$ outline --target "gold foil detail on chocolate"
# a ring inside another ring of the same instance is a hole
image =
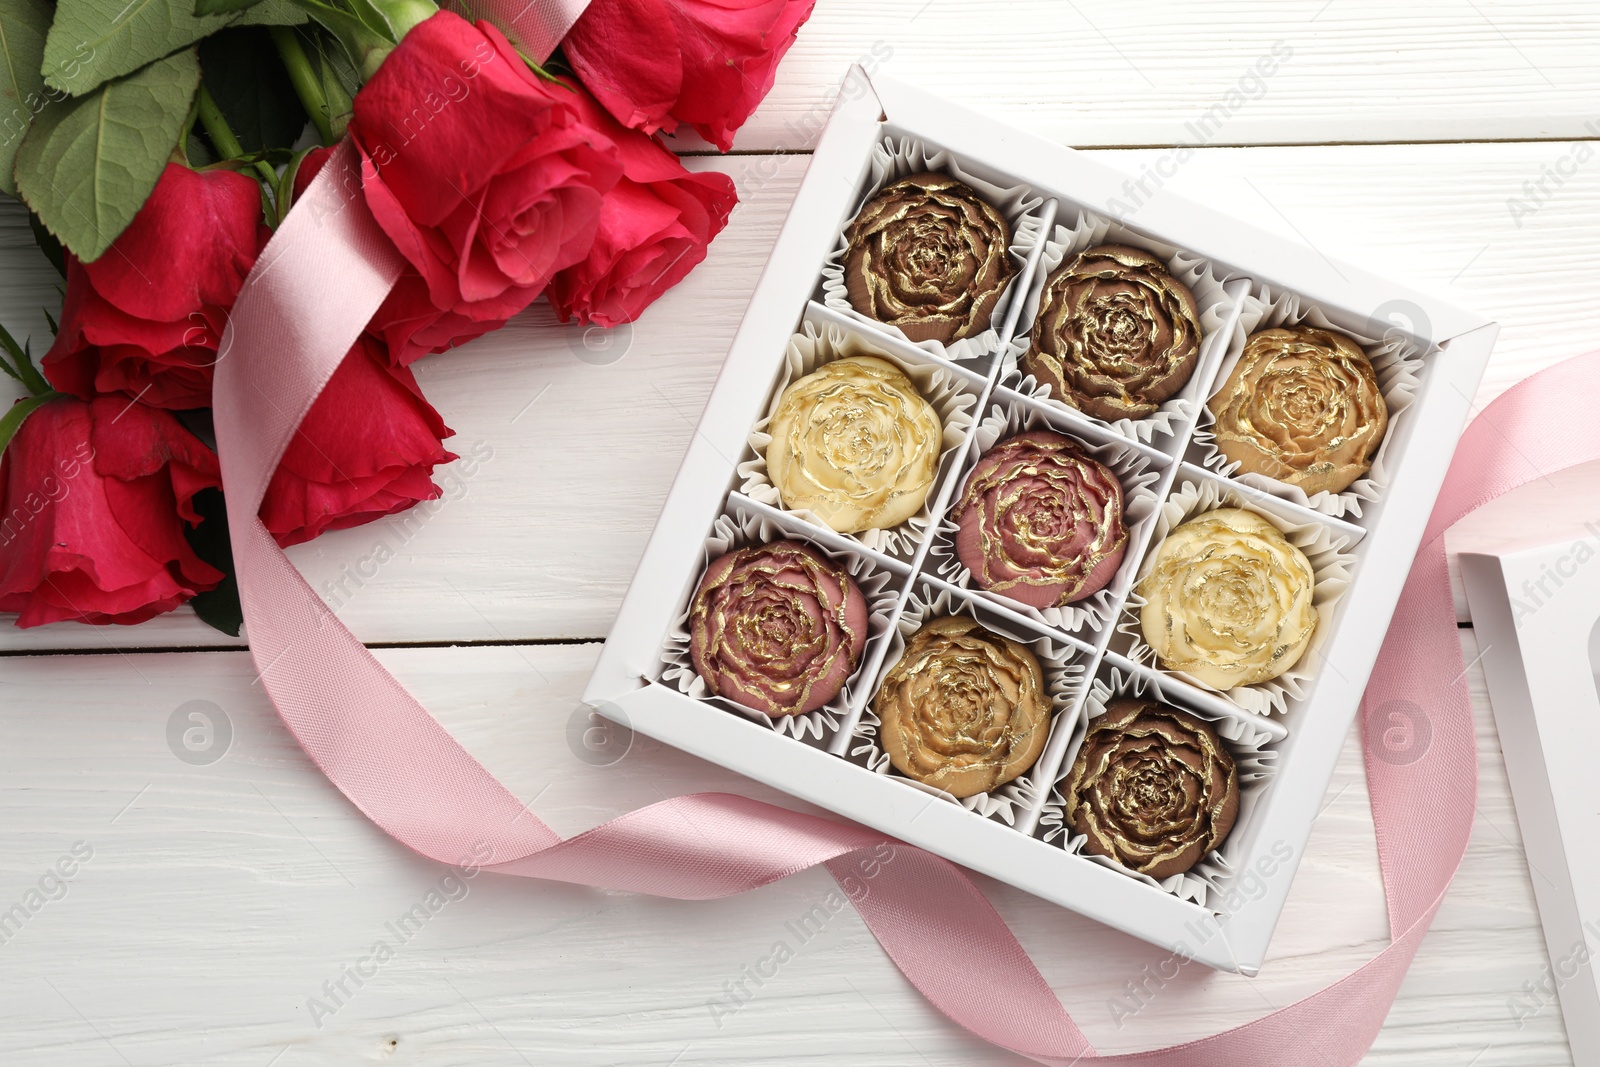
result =
[[[1237,773],[1234,759],[1208,723],[1178,709],[1152,701],[1121,699],[1111,702],[1105,713],[1091,721],[1063,788],[1065,822],[1073,834],[1085,835],[1084,852],[1109,858],[1131,870],[1159,879],[1188,870],[1222,843],[1234,825],[1239,807]]]
[[[1198,308],[1192,292],[1170,274],[1161,260],[1137,248],[1104,244],[1081,252],[1048,278],[1021,367],[1065,403],[1108,421],[1146,418],[1183,387],[1194,370],[1202,337]]]
[[[1308,559],[1270,523],[1254,512],[1225,507],[1206,513],[1176,528],[1158,545],[1149,571],[1136,588],[1145,603],[1141,611],[1141,632],[1164,668],[1189,674],[1219,691],[1270,680],[1293,668],[1309,645],[1318,622],[1313,602],[1315,577]]]
[[[986,329],[1004,289],[1017,270],[1008,255],[1010,231],[1005,219],[971,187],[944,174],[916,173],[886,186],[864,206],[848,228],[844,275],[849,302],[857,312],[898,328],[912,341],[936,340],[946,345]]]
[[[988,630],[969,618],[954,615],[929,621],[909,639],[902,657],[887,673],[872,706],[880,721],[880,740],[894,767],[909,777],[960,798],[994,790],[1026,771],[1038,759],[1047,738],[1051,705],[1038,659],[1026,646]]]
[[[1370,360],[1352,339],[1331,330],[1302,326],[1264,330],[1252,335],[1230,376],[1208,405],[1215,419],[1216,444],[1223,457],[1240,464],[1239,472],[1260,474],[1300,487],[1307,495],[1343,490],[1367,472],[1388,425],[1388,410]]]
[[[951,515],[959,524],[975,511],[981,559],[971,575],[978,586],[995,592],[1012,593],[1029,586],[1054,594],[1054,605],[1068,604],[1094,591],[1086,588],[1104,560],[1124,552],[1129,538],[1123,515],[1123,489],[1114,472],[1085,453],[1080,445],[1061,434],[1032,430],[1000,441],[981,457]]]
[[[938,414],[895,365],[874,356],[856,356],[835,360],[791,384],[780,398],[767,429],[772,439],[765,454],[769,476],[787,509],[811,511],[832,529],[842,533],[894,527],[920,511],[937,473],[943,430]]]
[[[831,699],[856,667],[866,640],[864,603],[858,606],[859,622],[852,627],[849,610],[851,598],[862,598],[848,571],[795,542],[780,541],[743,548],[713,561],[691,601],[688,621],[695,669],[711,693],[771,715],[799,714]],[[829,680],[832,692],[813,700],[814,687]],[[819,608],[815,616],[805,608],[808,600]]]

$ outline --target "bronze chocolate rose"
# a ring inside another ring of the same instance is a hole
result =
[[[1006,220],[968,185],[946,175],[928,172],[912,174],[882,189],[863,208],[848,229],[844,274],[849,301],[857,312],[898,328],[912,341],[936,340],[947,345],[985,329],[1015,268],[1007,254],[1011,236]]]
[[[958,525],[956,544],[958,556],[979,586],[1037,608],[1061,605],[1092,595],[1109,583],[1123,559],[1128,542],[1122,487],[1114,472],[1085,453],[1082,446],[1066,436],[1048,431],[1030,431],[999,442],[979,459],[952,514]]]
[[[1215,443],[1224,457],[1240,464],[1239,472],[1261,474],[1299,487],[1307,494],[1342,491],[1370,469],[1372,456],[1383,439],[1389,415],[1371,361],[1352,339],[1333,331],[1302,326],[1263,330],[1249,337],[1237,366],[1208,405],[1215,419]]]
[[[1133,871],[1160,879],[1185,871],[1221,844],[1233,827],[1239,808],[1237,774],[1234,760],[1208,723],[1173,707],[1150,701],[1118,698],[1100,716],[1092,720],[1064,788],[1064,819],[1073,833],[1086,835],[1085,852],[1106,857]]]
[[[868,612],[864,596],[846,571],[799,542],[784,540],[732,551],[711,562],[692,600],[689,618],[692,663],[711,693],[770,715],[792,715],[817,709],[837,695],[858,665],[866,642]]]
[[[1084,250],[1048,278],[1022,368],[1064,402],[1106,421],[1146,418],[1184,386],[1195,368],[1202,336],[1195,297],[1187,287],[1172,277],[1161,260],[1139,249],[1111,244]]]
[[[1026,646],[985,629],[969,617],[936,618],[917,631],[907,643],[904,654],[886,676],[874,702],[882,743],[894,767],[909,777],[960,798],[990,791],[1023,774],[1039,757],[1047,737],[1051,704],[1038,660]]]

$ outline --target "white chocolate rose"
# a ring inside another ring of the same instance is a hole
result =
[[[1208,512],[1176,528],[1158,545],[1151,568],[1136,590],[1146,601],[1141,614],[1142,633],[1164,668],[1189,674],[1219,691],[1267,681],[1293,668],[1308,646],[1318,622],[1313,600],[1315,577],[1307,557],[1265,519],[1245,509],[1224,508]]]
[[[855,356],[835,360],[791,384],[782,394],[768,427],[772,439],[765,454],[769,475],[787,509],[809,510],[835,531],[849,533],[893,527],[919,512],[937,473],[943,430],[938,414],[897,366],[874,356]]]

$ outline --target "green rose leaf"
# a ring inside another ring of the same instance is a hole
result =
[[[283,25],[285,26],[306,24],[311,18],[306,11],[298,7],[290,0],[263,0],[246,9],[232,25],[241,26],[257,25],[266,26]]]
[[[229,24],[298,24],[308,17],[288,0],[263,0],[244,11],[196,17],[194,0],[59,0],[44,48],[43,67],[46,84],[74,95],[86,94],[107,80],[126,74],[190,45]]]
[[[97,259],[130,223],[155,186],[177,142],[200,79],[200,66],[192,49],[153,63],[128,76],[108,82],[91,94],[58,103],[36,117],[17,155],[16,171],[18,191],[54,235],[83,262]]]
[[[263,0],[195,0],[193,11],[194,16],[201,16],[233,13],[252,7]]]
[[[41,71],[46,37],[52,19],[52,10],[47,0],[0,0],[0,60],[5,66],[0,72],[0,190],[16,196],[13,169],[16,153],[34,116],[58,95],[47,91]]]

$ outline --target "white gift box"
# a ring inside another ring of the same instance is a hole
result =
[[[1161,191],[1161,181],[1188,157],[1176,149],[1136,176],[1007,127],[908,86],[851,68],[583,698],[612,720],[1213,967],[1254,975],[1261,963],[1497,332],[1487,320],[1342,263],[1235,216]],[[1174,494],[1249,507],[1345,574],[1318,574],[1323,612],[1309,666],[1273,692],[1219,693],[1161,669],[1127,632],[1132,579]],[[735,708],[685,677],[682,619],[712,551],[763,530],[781,531],[872,577],[873,625],[862,663],[839,698],[798,724]],[[872,350],[937,388],[967,440],[946,446],[926,512],[894,531],[840,536],[806,513],[785,511],[762,474],[759,428],[781,383],[822,349]],[[1313,500],[1280,483],[1232,480],[1195,436],[1207,399],[1253,329],[1304,321],[1334,326],[1415,375],[1384,442],[1382,479],[1367,479],[1357,506]],[[1001,426],[1047,426],[1075,437],[1113,465],[1130,493],[1130,560],[1107,594],[1076,611],[1041,612],[973,588],[949,557],[945,516],[968,469]],[[1021,780],[961,803],[886,768],[873,731],[871,691],[900,648],[902,620],[931,612],[965,612],[1044,651],[1054,715],[1045,752]],[[1010,252],[1021,267],[981,346],[913,345],[896,331],[837,306],[836,256],[843,229],[878,182],[921,160],[1002,191],[1020,221]],[[1158,882],[1089,855],[1061,823],[1059,784],[1091,718],[1117,693],[1152,694],[1212,721],[1240,765],[1241,815],[1228,838],[1189,872]],[[1151,419],[1105,424],[1053,399],[1017,366],[1047,272],[1071,252],[1105,240],[1136,244],[1158,255],[1197,295],[1205,338],[1192,380]]]
[[[1592,956],[1600,950],[1600,777],[1593,769],[1600,741],[1600,524],[1590,522],[1556,533],[1547,528],[1540,539],[1458,556],[1505,761],[1549,954],[1548,972],[1507,1000],[1513,1015],[1538,1012],[1558,996],[1576,1063],[1600,1063],[1600,996]]]

